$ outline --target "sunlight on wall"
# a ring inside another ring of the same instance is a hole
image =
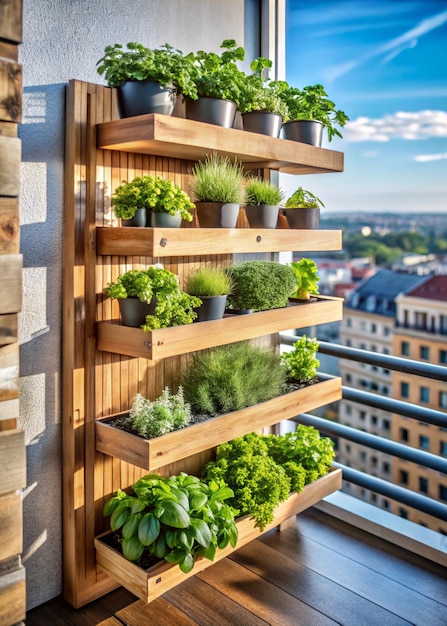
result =
[[[47,268],[43,267],[25,267],[23,270],[23,305],[22,312],[19,316],[19,333],[21,346],[37,336],[49,331],[47,324]]]
[[[20,201],[21,207],[26,207],[26,210],[20,210],[20,222],[21,226],[46,222],[47,216],[47,164],[36,162],[23,162],[21,168],[21,178]]]
[[[46,96],[45,92],[28,92],[25,90],[23,94],[23,124],[31,124],[46,123]]]
[[[19,385],[20,395],[20,426],[25,429],[26,437],[26,443],[28,444],[43,434],[46,428],[45,417],[45,389],[46,375],[44,373],[36,375],[21,377]]]

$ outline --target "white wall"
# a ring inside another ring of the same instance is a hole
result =
[[[21,250],[24,256],[24,303],[20,321],[21,363],[21,395],[20,426],[26,430],[28,487],[24,495],[24,561],[27,579],[27,604],[29,609],[61,593],[62,588],[61,569],[62,513],[61,474],[62,455],[60,399],[61,393],[61,322],[64,136],[65,85],[71,78],[101,83],[96,71],[96,62],[102,55],[106,45],[136,41],[153,48],[167,42],[186,52],[199,49],[218,50],[223,39],[232,38],[244,45],[244,0],[24,0],[24,42],[20,50],[24,79],[24,120],[20,130],[23,146],[22,190],[20,200],[21,228]]]

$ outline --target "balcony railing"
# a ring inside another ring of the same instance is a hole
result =
[[[447,475],[447,458],[440,456],[330,420],[303,413],[292,420],[313,426],[326,435],[347,440],[442,473]],[[326,342],[319,340],[319,352],[342,359],[359,362],[447,383],[447,367],[368,351]],[[447,504],[375,476],[337,463],[342,468],[344,479],[359,486],[423,512],[443,522],[447,522]],[[343,399],[366,406],[373,407],[413,419],[419,422],[447,429],[447,413],[342,385]],[[281,332],[281,345],[290,346],[297,340],[297,336]]]

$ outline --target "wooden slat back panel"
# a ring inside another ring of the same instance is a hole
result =
[[[182,285],[191,268],[212,262],[228,266],[232,260],[231,255],[154,258],[150,257],[96,256],[95,243],[95,226],[119,226],[111,208],[110,198],[116,186],[139,175],[160,175],[170,179],[188,191],[192,163],[185,160],[96,149],[96,124],[117,118],[115,96],[109,88],[72,80],[67,89],[64,279],[63,383],[64,501],[64,591],[66,599],[75,606],[85,604],[113,588],[116,584],[97,573],[93,538],[105,528],[102,512],[104,501],[118,488],[126,488],[144,474],[143,470],[95,452],[94,421],[96,417],[126,410],[137,392],[153,400],[167,386],[176,391],[183,370],[190,359],[189,354],[153,362],[140,358],[130,358],[96,350],[95,321],[119,318],[117,302],[104,297],[104,287],[122,273],[133,268],[142,268],[161,261],[164,267],[178,274]],[[212,452],[207,451],[161,469],[161,473],[167,475],[183,471],[195,473],[211,458]]]

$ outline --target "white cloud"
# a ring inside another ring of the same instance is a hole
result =
[[[445,153],[434,154],[428,155],[418,155],[414,157],[414,160],[418,162],[427,162],[436,161],[440,160],[447,159],[447,152]]]
[[[368,141],[381,142],[387,142],[393,139],[416,140],[447,137],[447,112],[426,110],[418,112],[399,112],[379,118],[360,117],[355,120],[348,122],[343,131],[344,140],[352,142]]]
[[[362,153],[362,156],[365,158],[374,158],[378,156],[379,155],[379,151],[375,150],[370,150]]]

